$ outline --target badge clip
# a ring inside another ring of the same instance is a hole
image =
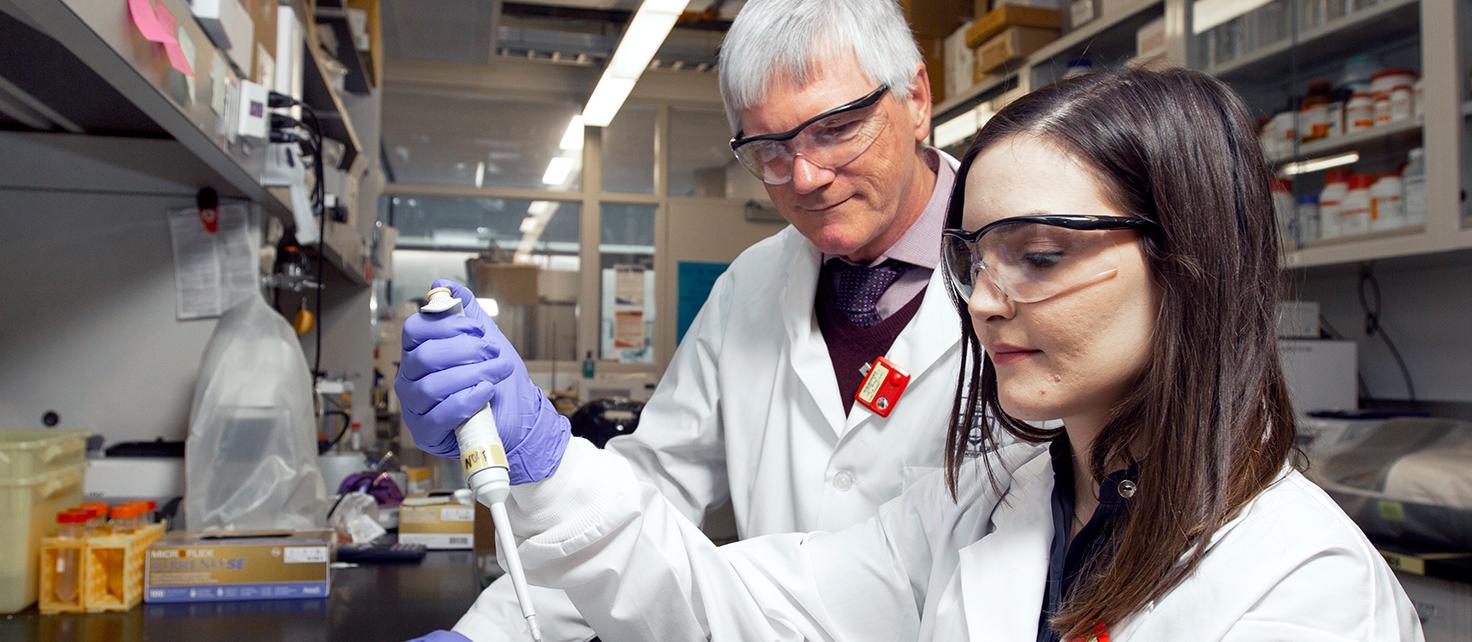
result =
[[[911,376],[908,372],[896,366],[883,356],[876,358],[872,364],[866,364],[859,370],[865,377],[855,396],[855,401],[882,417],[887,417],[893,410],[909,383]]]

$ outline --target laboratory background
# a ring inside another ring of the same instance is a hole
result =
[[[576,435],[598,443],[639,429],[640,414],[716,279],[743,250],[787,226],[762,185],[734,158],[717,80],[719,48],[742,0],[0,0],[0,639],[408,639],[452,624],[501,569],[489,512],[467,498],[461,462],[430,456],[414,445],[393,390],[404,321],[419,310],[436,278],[468,285]],[[1257,115],[1283,244],[1278,335],[1310,475],[1378,547],[1413,600],[1429,641],[1472,640],[1472,204],[1472,0],[907,0],[900,2],[928,67],[934,101],[930,144],[960,158],[976,131],[1011,100],[1062,78],[1116,66],[1190,67],[1227,81]],[[714,515],[704,527],[719,542],[735,537],[730,519]]]

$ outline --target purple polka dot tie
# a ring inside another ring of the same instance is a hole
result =
[[[886,261],[876,266],[857,266],[842,260],[835,260],[831,263],[833,270],[833,281],[837,307],[852,324],[865,328],[878,324],[882,319],[877,310],[877,304],[883,294],[903,271],[903,266],[895,261]]]

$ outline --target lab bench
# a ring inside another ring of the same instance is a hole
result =
[[[178,604],[145,604],[123,613],[41,615],[34,606],[15,615],[0,616],[0,641],[42,640],[60,642],[72,641],[195,640],[218,642],[230,640],[346,640],[357,642],[412,639],[437,629],[450,629],[472,604],[481,590],[472,551],[431,551],[419,564],[379,564],[333,569],[328,599],[252,601]]]

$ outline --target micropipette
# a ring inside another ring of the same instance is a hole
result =
[[[481,503],[487,506],[491,512],[497,540],[497,547],[504,557],[517,599],[533,640],[538,642],[542,640],[520,559],[511,530],[504,502],[509,494],[509,466],[491,408],[487,405],[458,427],[455,432],[467,485]],[[420,308],[422,314],[463,315],[462,303],[447,287],[431,289],[426,296],[428,303]]]

